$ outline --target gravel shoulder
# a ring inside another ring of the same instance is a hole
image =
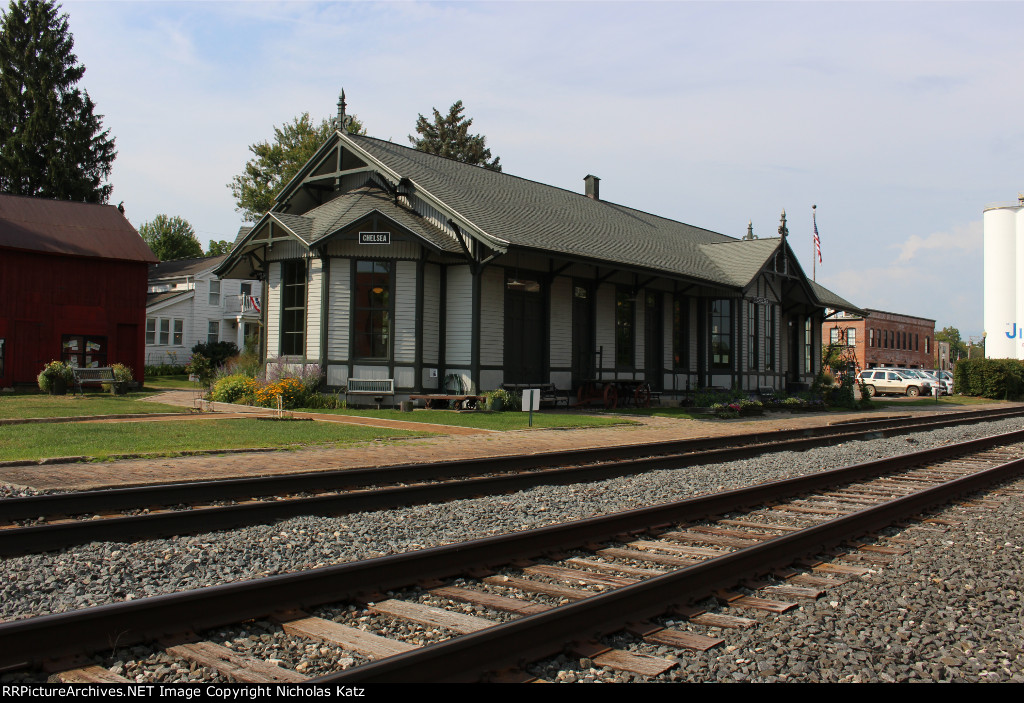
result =
[[[530,528],[818,471],[1021,428],[1021,420],[1005,421],[774,455],[747,461],[663,471],[572,486],[542,487],[508,495],[329,518],[299,517],[268,526],[129,544],[95,543],[55,553],[0,560],[0,619],[11,620],[344,562]],[[783,618],[756,629],[752,637],[775,631],[767,644],[742,644],[734,653],[711,652],[693,667],[674,670],[686,680],[700,676],[712,680],[857,680],[884,679],[887,664],[896,680],[915,667],[924,680],[1017,680],[1021,673],[1021,552],[1020,499],[1014,499],[991,521],[969,522],[932,547],[912,550],[901,585],[889,585],[887,573],[863,583],[851,582],[793,616],[799,623]],[[813,653],[792,661],[784,651],[796,639],[816,641]],[[925,597],[935,593],[958,594],[940,609],[932,609]],[[882,624],[891,610],[902,624]],[[760,669],[763,661],[776,662],[768,669]]]

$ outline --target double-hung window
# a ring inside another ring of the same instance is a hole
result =
[[[282,355],[302,355],[304,348],[304,340],[306,292],[306,269],[305,260],[282,262],[282,310],[281,339],[280,343]]]
[[[727,299],[711,300],[710,307],[710,320],[711,364],[712,368],[732,368],[732,301]]]

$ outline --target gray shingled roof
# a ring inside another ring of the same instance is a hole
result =
[[[848,301],[810,279],[806,279],[812,291],[821,303],[827,307],[863,314],[864,310],[859,308]]]
[[[748,284],[760,271],[769,258],[777,251],[780,244],[780,238],[766,238],[768,239],[736,240],[701,245],[700,249],[714,265],[720,277],[735,286],[742,287]]]
[[[217,266],[225,259],[227,254],[207,257],[201,257],[164,261],[149,266],[148,278],[152,280],[195,275]]]
[[[147,308],[170,300],[178,297],[182,297],[195,292],[192,290],[181,290],[177,291],[171,291],[152,293],[147,293],[147,299],[146,304]]]
[[[338,132],[332,139],[350,140],[394,174],[411,180],[422,197],[426,192],[456,217],[501,245],[534,249],[572,257],[630,266],[735,288],[748,286],[780,243],[778,239],[742,240],[571,191],[444,158],[375,138]],[[458,251],[450,237],[434,229],[428,222],[393,204],[388,196],[372,187],[350,192],[296,218],[313,218],[311,234],[314,241],[376,208],[445,250]],[[816,283],[811,288],[822,304],[856,310],[854,306]],[[281,195],[301,182],[302,170]]]
[[[292,223],[305,228],[306,235],[295,232],[310,244],[326,237],[376,211],[419,236],[442,251],[457,253],[462,251],[456,241],[423,218],[395,204],[389,195],[376,186],[366,185],[343,194],[299,216],[272,213],[273,217],[278,218],[292,229]]]
[[[705,280],[711,279],[733,285],[716,270],[709,271],[709,261],[699,248],[704,244],[739,241],[727,236],[606,201],[593,200],[582,194],[447,159],[370,137],[347,135],[359,146],[393,170],[433,195],[487,234],[514,245],[679,274]]]

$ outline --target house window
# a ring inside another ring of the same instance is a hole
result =
[[[805,319],[804,342],[804,369],[805,373],[810,373],[813,371],[812,362],[813,340],[812,333],[812,319],[809,317]]]
[[[66,363],[77,368],[107,367],[107,342],[106,337],[96,337],[80,335],[63,335],[62,340],[62,360]]]
[[[210,321],[208,325],[208,338],[207,340],[208,344],[216,344],[219,340],[219,321]]]
[[[732,313],[731,300],[720,299],[711,301],[710,320],[711,364],[713,368],[731,368],[731,347]]]
[[[623,368],[632,368],[635,364],[635,299],[630,289],[618,288],[616,292],[616,367]]]
[[[217,280],[211,280],[209,283],[209,305],[213,307],[219,307],[220,303],[221,281]]]
[[[306,297],[306,270],[304,261],[290,261],[282,263],[282,316],[280,350],[282,355],[302,355],[304,348],[305,309]]]
[[[183,333],[184,323],[183,319],[151,318],[147,318],[145,343],[150,346],[166,346],[170,344],[177,346],[183,346]]]
[[[927,335],[925,338],[925,346],[924,350],[925,354],[931,353],[930,352],[930,339]]]
[[[776,307],[770,304],[765,306],[764,354],[766,370],[773,370],[775,357],[774,353],[775,347]]]
[[[362,359],[386,359],[390,357],[391,282],[391,263],[376,261],[357,261],[354,310],[355,322],[355,357]]]
[[[835,345],[839,344],[839,332],[838,327],[833,327],[830,331],[830,344]]]
[[[874,347],[875,345],[875,338],[874,329],[872,328],[868,330],[869,338],[869,347]]]
[[[846,344],[851,347],[856,345],[856,330],[852,328],[847,328],[847,337]]]
[[[757,347],[758,325],[757,304],[753,302],[748,302],[748,368],[755,370],[758,368],[758,352]]]
[[[675,369],[689,369],[689,299],[681,296],[675,296],[673,303],[673,352]]]

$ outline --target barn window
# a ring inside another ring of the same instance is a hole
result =
[[[391,263],[379,261],[357,261],[354,310],[355,328],[355,357],[362,359],[387,359],[390,355],[390,327],[392,298],[390,294],[391,282]]]
[[[290,261],[282,263],[282,315],[280,348],[282,355],[303,355],[304,339],[306,290],[306,270],[304,261]]]
[[[69,365],[79,368],[107,367],[107,342],[106,337],[97,337],[78,335],[63,335],[62,340],[62,360]]]

